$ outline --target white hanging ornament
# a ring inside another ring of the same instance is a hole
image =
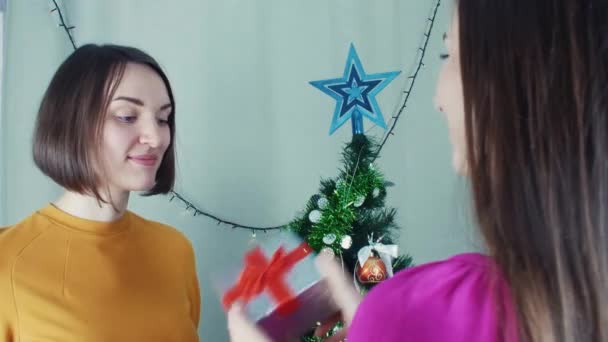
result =
[[[380,189],[378,188],[374,188],[372,192],[372,194],[373,198],[377,198],[380,194]]]
[[[326,245],[330,245],[334,243],[336,239],[337,238],[335,234],[331,233],[329,233],[324,236],[322,240]]]
[[[328,207],[329,203],[328,199],[326,197],[322,197],[318,199],[317,204],[318,208],[322,210],[326,209]]]
[[[248,245],[256,245],[258,243],[257,239],[257,235],[255,231],[252,231],[250,237],[249,242],[248,240]]]
[[[365,201],[365,196],[361,195],[357,197],[353,204],[356,207],[361,207]]]
[[[348,235],[345,235],[342,239],[340,245],[341,243],[341,247],[346,250],[350,248],[352,245],[352,237]]]
[[[315,223],[315,224],[320,222],[322,214],[319,210],[312,210],[309,214],[309,218],[310,222]]]
[[[331,257],[335,257],[335,253],[332,248],[328,247],[325,247],[321,249],[320,253],[330,255]]]

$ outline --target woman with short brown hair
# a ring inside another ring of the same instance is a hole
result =
[[[168,79],[156,61],[139,49],[113,45],[85,45],[76,50],[58,69],[51,81],[41,103],[35,130],[33,149],[34,160],[39,169],[66,190],[61,197],[0,234],[0,339],[10,341],[197,341],[200,301],[193,248],[187,238],[172,227],[145,219],[127,210],[130,192],[137,191],[149,196],[172,191],[175,174],[175,103]]]

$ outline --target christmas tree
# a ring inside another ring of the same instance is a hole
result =
[[[402,255],[395,258],[397,249],[394,243],[396,227],[394,220],[396,209],[385,207],[386,190],[390,183],[386,182],[383,175],[374,165],[374,161],[378,145],[362,134],[354,134],[351,142],[344,147],[342,154],[343,165],[337,177],[321,181],[319,193],[310,198],[302,215],[290,223],[290,228],[302,236],[315,251],[322,253],[329,253],[341,258],[346,272],[355,274],[354,284],[359,288],[362,294],[397,271],[411,266],[412,258],[408,255]],[[308,342],[323,341],[318,338],[307,336],[302,339]]]
[[[365,292],[385,278],[369,279],[374,276],[383,276],[379,274],[361,274],[366,271],[358,260],[358,255],[361,250],[377,243],[386,246],[394,244],[396,226],[394,222],[396,209],[385,207],[386,189],[390,183],[386,182],[382,173],[373,164],[378,145],[362,134],[354,134],[351,142],[344,147],[342,154],[343,166],[336,178],[321,181],[319,193],[311,197],[301,217],[296,218],[290,225],[291,229],[301,235],[315,251],[333,254],[341,258],[349,272],[358,272],[357,284]],[[395,258],[390,265],[384,265],[389,270],[397,271],[409,266],[412,261],[408,255]],[[374,255],[383,251],[373,251]]]
[[[350,45],[343,77],[310,82],[314,86],[336,100],[336,105],[330,130],[330,135],[348,120],[352,123],[353,138],[344,148],[342,154],[342,166],[337,177],[321,181],[320,192],[310,198],[302,215],[290,223],[289,228],[298,233],[317,252],[330,254],[340,258],[346,272],[355,274],[353,283],[363,294],[380,282],[392,276],[394,272],[412,265],[412,258],[406,255],[400,256],[394,243],[396,226],[394,222],[396,210],[385,206],[387,184],[383,175],[374,164],[380,150],[377,143],[365,136],[363,128],[364,116],[377,125],[387,129],[375,96],[398,75],[399,71],[371,74],[366,73],[353,45]],[[322,341],[309,335],[303,341]]]

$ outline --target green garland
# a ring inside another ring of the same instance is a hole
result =
[[[353,135],[352,141],[345,146],[342,153],[342,160],[343,166],[337,178],[322,180],[318,194],[311,197],[301,215],[290,223],[289,228],[302,236],[313,249],[318,252],[325,248],[331,248],[336,255],[341,255],[350,272],[354,271],[357,261],[357,252],[363,247],[369,245],[369,237],[376,239],[382,237],[382,244],[393,244],[394,232],[397,227],[394,222],[396,212],[395,208],[386,208],[385,203],[387,183],[383,175],[374,165],[372,161],[379,145],[374,141],[361,134]],[[410,266],[412,261],[409,255],[396,259],[397,270]],[[342,244],[344,238],[352,240],[352,246]],[[320,216],[317,221],[314,216]],[[325,239],[330,236],[335,238]]]

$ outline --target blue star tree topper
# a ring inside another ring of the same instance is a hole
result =
[[[351,43],[343,75],[341,78],[311,81],[310,84],[319,89],[336,100],[336,105],[329,133],[330,136],[349,119],[352,121],[353,134],[364,134],[363,121],[364,116],[377,125],[385,129],[387,128],[382,114],[375,97],[383,89],[396,77],[400,74],[400,71],[389,72],[373,74],[366,74],[353,44]]]

